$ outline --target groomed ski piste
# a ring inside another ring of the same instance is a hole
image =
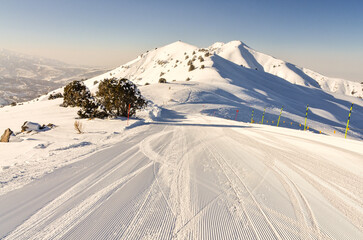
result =
[[[17,132],[24,121],[57,125],[54,129],[38,132],[22,133],[12,138],[12,143],[0,143],[0,238],[9,239],[363,239],[363,110],[363,101],[356,96],[351,96],[351,87],[357,89],[356,83],[324,77],[325,83],[314,81],[315,72],[308,79],[283,69],[279,72],[268,64],[279,66],[276,62],[268,63],[272,58],[252,50],[242,43],[234,41],[226,44],[218,43],[202,50],[180,41],[145,53],[137,59],[110,72],[85,82],[92,92],[97,91],[98,82],[107,77],[126,77],[138,84],[141,92],[150,102],[149,106],[128,121],[124,118],[112,119],[82,119],[83,134],[77,134],[73,127],[78,108],[61,108],[62,99],[48,100],[48,95],[14,107],[7,106],[0,109],[0,121],[1,131],[8,127]],[[354,103],[348,136],[344,137],[349,108]],[[304,124],[307,103],[310,107],[307,124],[310,128],[306,131],[298,124]],[[188,60],[193,59],[193,54],[195,70],[189,71]],[[282,104],[284,108],[278,128],[276,124]],[[167,83],[157,83],[160,77],[166,78]],[[266,109],[264,124],[261,124],[262,113]],[[251,123],[251,110],[254,109],[254,123]],[[337,89],[324,89],[333,84]]]

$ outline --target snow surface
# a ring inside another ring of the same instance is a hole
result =
[[[262,56],[239,41],[228,43],[218,43],[204,49],[178,42],[145,53],[133,61],[105,74],[84,82],[94,94],[97,90],[98,82],[107,77],[126,77],[138,83],[142,94],[152,102],[147,109],[137,112],[137,119],[82,119],[84,134],[77,134],[73,126],[78,108],[60,108],[62,99],[48,100],[47,96],[13,107],[7,106],[0,109],[0,124],[2,131],[9,127],[17,133],[26,120],[42,125],[52,123],[57,127],[43,131],[17,134],[20,142],[0,143],[0,238],[13,239],[264,239],[363,239],[363,142],[363,101],[344,92],[335,93],[322,89],[312,81],[284,79],[268,72]],[[343,138],[350,102],[354,102],[348,139]],[[309,131],[302,131],[307,102],[310,106],[308,117]],[[189,72],[187,62],[195,56],[193,63],[197,70]],[[284,109],[278,128],[276,124],[282,104]],[[159,77],[167,78],[168,84],[158,84]],[[259,124],[264,107],[266,112],[263,124]],[[254,109],[254,124],[250,123],[252,109]],[[247,52],[255,56],[252,60]],[[201,63],[199,56],[205,58]],[[256,61],[264,68],[259,68]]]

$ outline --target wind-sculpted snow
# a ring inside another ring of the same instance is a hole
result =
[[[267,128],[204,116],[195,116],[187,118],[174,117],[174,121],[161,121],[128,130],[128,137],[124,141],[69,166],[55,171],[39,181],[0,197],[0,238],[9,239],[245,239],[362,239],[363,229],[361,223],[363,219],[362,164],[359,160],[363,157],[361,142],[355,142],[351,149],[337,147],[345,140],[322,136],[313,139],[310,135],[299,136],[290,131],[283,132],[284,137],[273,128]],[[173,117],[167,111],[161,117]],[[341,165],[342,158],[351,166]],[[326,155],[333,150],[333,157]]]

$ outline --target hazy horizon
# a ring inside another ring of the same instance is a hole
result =
[[[358,1],[341,2],[337,1],[321,2],[307,1],[299,3],[281,0],[277,1],[232,1],[222,3],[217,1],[193,1],[173,2],[161,0],[152,2],[144,1],[131,2],[125,1],[69,1],[53,2],[41,0],[30,1],[16,0],[12,1],[4,1],[0,10],[0,36],[0,48],[6,49],[22,53],[55,59],[72,64],[97,66],[113,68],[132,60],[145,51],[180,40],[199,47],[207,47],[218,41],[225,42],[240,40],[258,51],[329,76],[355,81],[363,81],[363,45],[363,19],[361,15],[363,4]]]

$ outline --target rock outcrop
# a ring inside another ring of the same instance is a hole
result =
[[[1,137],[0,142],[9,142],[10,137],[13,133],[13,131],[9,128],[7,129],[6,129],[4,133]]]

